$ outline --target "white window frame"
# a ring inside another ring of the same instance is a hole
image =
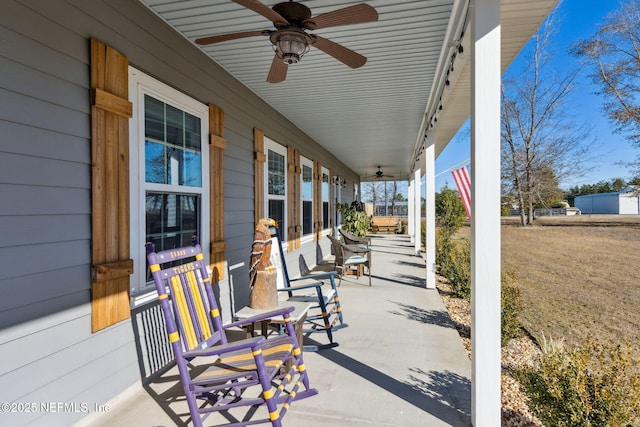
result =
[[[288,178],[287,167],[288,163],[287,152],[287,147],[284,146],[265,136],[264,141],[264,151],[266,162],[264,169],[264,211],[265,215],[269,215],[269,200],[284,200],[283,212],[284,224],[278,224],[282,241],[284,247],[287,239],[287,229],[289,221],[288,214],[288,199],[292,196],[288,194]],[[284,192],[284,196],[269,194],[269,188],[268,175],[269,171],[268,154],[269,150],[284,156]]]
[[[329,234],[331,229],[330,225],[332,220],[332,202],[330,198],[332,182],[329,169],[322,166],[321,171],[321,182],[320,189],[321,193],[319,198],[321,205],[320,211],[324,212],[324,203],[327,202],[328,204],[328,213],[327,217],[328,219],[327,223],[324,223],[324,213],[322,219],[323,221],[323,228],[321,233],[323,237]],[[325,192],[325,186],[324,177],[327,176],[326,195]]]
[[[315,230],[315,224],[317,220],[315,217],[315,199],[316,185],[314,165],[313,161],[303,156],[300,156],[300,164],[301,170],[299,183],[300,199],[300,204],[299,211],[301,216],[300,221],[300,225],[302,229],[301,233],[304,233],[304,229],[303,225],[304,221],[304,202],[311,202],[311,219],[312,229],[310,233],[305,234],[301,234],[300,243],[303,244],[313,241]],[[303,179],[303,174],[302,170],[305,165],[311,169],[312,177],[311,185],[312,191],[311,198],[304,198],[302,193]]]
[[[204,249],[209,247],[210,200],[209,191],[209,115],[208,106],[130,66],[129,71],[129,99],[133,104],[133,115],[129,125],[130,169],[130,255],[134,262],[134,271],[131,277],[132,306],[140,305],[157,297],[157,293],[151,282],[146,282],[146,251],[144,246],[146,238],[146,218],[145,199],[146,191],[155,191],[179,194],[200,194],[200,229],[199,242]],[[145,179],[145,131],[144,98],[146,94],[200,118],[201,136],[202,182],[200,187],[147,183]],[[204,250],[205,261],[209,265],[209,252]]]

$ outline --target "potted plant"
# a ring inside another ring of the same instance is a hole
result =
[[[370,227],[370,218],[365,214],[362,203],[355,201],[350,204],[344,203],[338,203],[335,208],[340,212],[342,219],[342,228],[347,231],[359,237],[364,237],[367,233]]]

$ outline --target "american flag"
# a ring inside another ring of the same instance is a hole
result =
[[[466,211],[468,218],[471,218],[470,210],[471,204],[471,185],[469,175],[466,167],[462,167],[462,168],[452,171],[452,174],[457,188]]]

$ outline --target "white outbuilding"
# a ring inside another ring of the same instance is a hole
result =
[[[629,186],[618,192],[594,194],[575,197],[574,207],[581,211],[582,214],[640,214],[640,197],[638,196],[639,186]]]

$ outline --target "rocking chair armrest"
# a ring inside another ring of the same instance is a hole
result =
[[[335,277],[336,272],[334,271],[326,271],[328,272],[315,273],[304,276],[297,278],[289,280],[291,281],[295,281],[307,279],[318,279]]]
[[[260,344],[267,339],[263,336],[257,336],[242,340],[219,345],[217,345],[202,349],[196,349],[182,353],[182,357],[189,359],[197,357],[212,356],[219,355],[239,350],[258,346]]]
[[[294,286],[284,287],[286,288],[277,289],[278,292],[290,292],[294,291],[307,289],[316,288],[323,286],[324,284],[323,282],[319,282],[315,281],[311,283]]]
[[[273,318],[290,314],[296,308],[292,307],[285,307],[276,309],[266,312],[247,318],[243,319],[227,324],[223,326],[224,329],[228,329],[234,327],[242,326],[253,323],[266,320]]]

